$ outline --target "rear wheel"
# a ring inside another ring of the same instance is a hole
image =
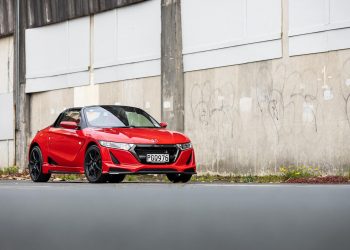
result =
[[[171,173],[172,174],[167,174],[167,176],[168,180],[174,183],[178,183],[180,182],[185,183],[189,181],[193,175],[189,174]]]
[[[102,171],[102,160],[99,148],[95,145],[91,145],[86,152],[85,157],[84,165],[85,175],[88,181],[92,183],[99,183],[106,182],[107,180],[107,175],[103,174]]]
[[[125,177],[125,175],[123,174],[112,174],[114,175],[109,175],[108,177],[108,181],[111,183],[119,183],[123,181]]]
[[[43,160],[41,151],[39,147],[38,146],[34,146],[31,150],[30,152],[29,161],[29,171],[32,181],[37,182],[46,182],[50,179],[51,175],[52,174],[46,174],[42,173],[42,168]]]

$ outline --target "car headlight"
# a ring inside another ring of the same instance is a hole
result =
[[[178,144],[176,145],[182,150],[184,150],[192,148],[192,143],[188,142],[190,143]]]
[[[125,150],[130,150],[134,145],[135,144],[122,143],[106,141],[99,141],[100,145],[105,147],[118,149]]]

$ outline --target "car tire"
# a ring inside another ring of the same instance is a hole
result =
[[[41,151],[39,147],[40,146],[35,146],[31,149],[29,157],[29,173],[31,178],[33,182],[46,182],[50,179],[51,175],[52,174],[44,174],[42,171],[43,159]]]
[[[113,183],[119,183],[123,181],[125,177],[125,174],[112,174],[114,175],[109,175],[108,178],[108,182]]]
[[[182,174],[181,177],[181,182],[183,183],[187,183],[189,180],[190,182],[190,180],[192,176],[191,174]]]
[[[170,173],[172,174],[166,174],[167,177],[170,182],[174,183],[178,183],[180,182],[185,183],[189,181],[191,179],[192,175],[190,174]]]
[[[181,181],[181,174],[173,173],[169,174],[166,174],[167,177],[169,181],[173,183],[177,183]]]
[[[107,175],[102,173],[102,160],[100,150],[97,145],[91,145],[87,150],[85,154],[84,165],[84,169],[85,175],[87,179],[90,183],[102,183],[107,181]]]

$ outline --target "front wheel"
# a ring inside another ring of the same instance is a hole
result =
[[[193,175],[189,174],[171,173],[172,174],[167,174],[167,176],[168,180],[174,183],[178,183],[180,182],[185,183],[189,181]]]
[[[42,173],[42,169],[43,161],[42,154],[40,149],[38,146],[34,146],[31,150],[30,152],[29,161],[29,173],[31,178],[33,182],[46,182],[50,179],[51,175],[52,174],[46,174]]]
[[[123,181],[125,177],[125,174],[112,174],[114,175],[109,175],[108,178],[108,182],[113,183],[119,183]]]
[[[99,148],[95,145],[91,145],[86,152],[85,157],[84,165],[85,175],[88,181],[92,183],[102,183],[107,181],[107,177],[102,171],[102,160]]]

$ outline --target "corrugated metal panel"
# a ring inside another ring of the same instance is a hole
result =
[[[142,2],[148,0],[27,0],[28,4],[27,21],[27,27],[32,28],[60,22],[93,14],[120,7]]]
[[[97,13],[112,9],[146,1],[148,0],[20,0],[27,2],[27,9],[26,13],[27,23],[27,28],[32,28],[60,22]],[[14,31],[14,12],[15,0],[0,0],[0,37],[12,35]]]
[[[8,36],[13,34],[14,26],[14,0],[0,0],[0,37],[3,37]]]

